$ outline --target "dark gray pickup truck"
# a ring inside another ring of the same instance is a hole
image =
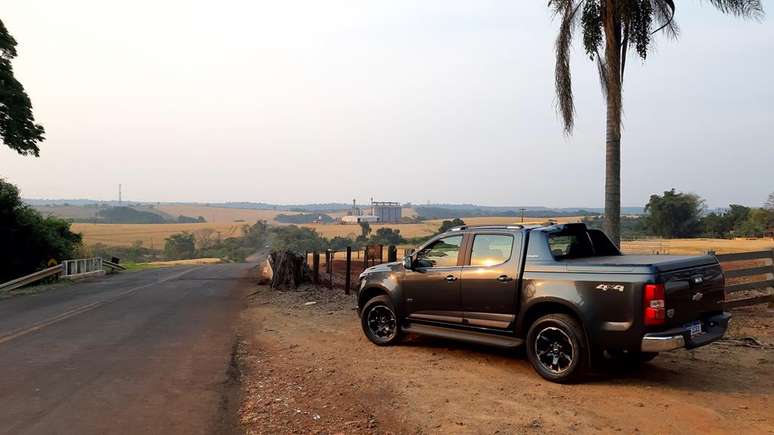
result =
[[[731,316],[723,310],[725,279],[715,256],[622,255],[602,231],[588,229],[582,223],[540,227],[508,226],[462,226],[435,237],[400,262],[383,264],[369,268],[360,275],[358,306],[363,329],[367,337],[378,346],[398,343],[404,332],[506,347],[526,346],[527,357],[538,373],[546,379],[557,382],[575,381],[597,362],[610,359],[630,363],[649,361],[660,352],[701,346],[722,338]]]

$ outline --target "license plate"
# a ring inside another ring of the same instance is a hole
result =
[[[684,328],[689,329],[690,332],[690,336],[694,336],[698,334],[702,333],[702,326],[701,321],[697,320],[698,321],[693,321],[684,325],[683,324]]]

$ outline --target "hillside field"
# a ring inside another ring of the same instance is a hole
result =
[[[691,238],[693,239],[648,239],[622,242],[624,253],[639,253],[650,254],[655,253],[677,255],[694,255],[707,253],[707,251],[713,251],[717,254],[769,250],[774,249],[774,239],[769,238],[751,239],[744,238],[730,239]]]
[[[110,246],[130,246],[136,241],[142,241],[142,247],[154,249],[164,249],[164,239],[174,234],[187,231],[194,233],[199,230],[206,229],[212,229],[220,233],[222,238],[241,235],[242,223],[204,223],[182,224],[100,224],[74,223],[71,230],[83,234],[85,246],[92,245],[96,243],[100,243]]]

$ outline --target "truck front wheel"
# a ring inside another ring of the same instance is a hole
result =
[[[382,295],[373,298],[366,302],[361,314],[361,325],[367,338],[375,344],[381,346],[386,346],[396,344],[401,338],[401,332],[399,322],[392,303],[389,297]]]
[[[573,317],[565,314],[551,314],[539,318],[530,326],[527,336],[527,354],[531,364],[542,377],[550,381],[560,383],[567,383],[576,381],[586,372],[588,357],[588,349],[582,327]]]

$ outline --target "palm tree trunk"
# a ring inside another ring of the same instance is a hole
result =
[[[606,142],[606,163],[604,229],[615,245],[620,247],[620,152],[622,99],[620,66],[621,62],[621,26],[614,13],[615,0],[606,0],[605,5],[604,18],[606,78],[607,97]]]

